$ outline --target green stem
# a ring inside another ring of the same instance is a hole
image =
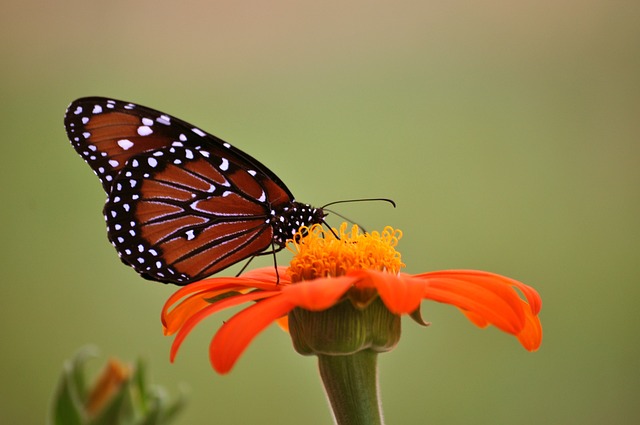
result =
[[[377,362],[377,353],[371,350],[363,350],[354,354],[348,355],[318,355],[320,372],[334,416],[337,425],[383,425],[381,406],[378,399]]]

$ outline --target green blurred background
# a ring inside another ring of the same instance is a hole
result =
[[[208,365],[207,348],[214,331],[231,313],[218,314],[199,327],[185,343],[174,365],[167,360],[171,339],[162,336],[159,315],[163,302],[176,288],[144,281],[121,264],[106,238],[101,212],[104,196],[98,180],[70,146],[61,123],[67,104],[79,96],[102,95],[140,103],[181,117],[251,153],[280,175],[300,200],[317,205],[356,197],[387,196],[398,202],[395,211],[384,204],[346,205],[335,208],[373,230],[391,224],[406,232],[400,246],[409,273],[450,268],[476,268],[505,274],[535,286],[543,297],[544,342],[538,353],[527,353],[514,338],[494,329],[477,330],[453,307],[424,302],[422,315],[434,324],[425,330],[406,319],[403,339],[396,350],[380,357],[383,406],[389,424],[636,424],[640,419],[640,338],[638,330],[640,210],[640,3],[601,0],[516,2],[502,1],[397,2],[91,1],[40,2],[29,0],[4,3],[0,24],[0,71],[2,274],[0,376],[0,424],[43,424],[63,361],[88,342],[98,345],[104,354],[131,360],[140,355],[149,360],[151,379],[176,393],[181,384],[190,387],[190,403],[178,424],[327,424],[331,421],[313,359],[294,354],[287,336],[274,326],[258,337],[229,376],[217,376]]]

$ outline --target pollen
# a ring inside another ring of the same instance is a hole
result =
[[[294,255],[288,270],[292,282],[327,277],[335,277],[345,275],[348,271],[364,269],[383,271],[397,274],[404,265],[401,260],[401,255],[395,248],[403,234],[400,230],[387,226],[380,232],[362,233],[356,224],[349,231],[346,223],[342,223],[339,230],[325,230],[319,223],[308,228],[303,226],[296,234],[293,239],[287,242],[287,247]]]

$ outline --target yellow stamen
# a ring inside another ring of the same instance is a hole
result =
[[[343,222],[338,231],[334,231],[338,234],[339,239],[329,230],[323,229],[321,225],[314,225],[310,228],[301,228],[292,241],[288,241],[287,248],[294,253],[294,257],[289,266],[289,273],[293,282],[331,276],[340,276],[346,274],[348,270],[367,269],[385,271],[396,274],[405,266],[402,262],[400,253],[394,249],[402,235],[402,232],[389,226],[385,227],[382,232],[360,233],[359,228],[355,224],[347,233],[347,224]]]

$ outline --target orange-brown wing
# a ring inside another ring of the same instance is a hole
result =
[[[260,182],[264,177],[251,170],[240,169],[225,158],[214,158],[206,149],[192,150],[179,146],[173,146],[153,154],[133,157],[116,179],[104,210],[109,237],[124,262],[148,279],[183,284],[206,277],[235,263],[263,251],[271,246],[273,238],[271,199],[282,195],[279,190],[269,190]]]

